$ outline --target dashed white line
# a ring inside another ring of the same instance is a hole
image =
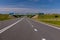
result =
[[[21,19],[14,23],[0,30],[0,35],[2,33],[8,29],[15,25],[24,19],[25,18],[21,18]]]
[[[42,40],[47,40],[44,38],[42,38]]]
[[[31,23],[31,22],[27,20],[29,24],[33,27],[34,27]],[[36,28],[33,30],[37,32],[38,31]]]
[[[31,23],[31,22],[26,19],[31,26],[34,27]]]
[[[39,30],[35,29],[33,30],[37,32]]]

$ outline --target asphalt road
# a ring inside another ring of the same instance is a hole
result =
[[[18,18],[16,19],[7,20],[3,21],[0,21],[0,29],[1,29],[12,24],[22,18]]]
[[[60,40],[60,30],[59,29],[55,29],[55,28],[48,26],[41,23],[36,22],[35,21],[28,18],[23,18],[23,19],[14,19],[14,20],[10,20],[10,21],[8,21],[9,24],[7,24],[7,25],[6,24],[3,24],[2,26],[0,26],[0,40]],[[11,25],[12,24],[15,23],[14,25]],[[3,25],[4,27],[2,28]],[[5,27],[4,25],[6,25]],[[8,27],[10,27],[9,29]],[[6,26],[9,25],[9,26]],[[10,22],[12,22],[10,23]],[[5,22],[4,22],[5,23]],[[6,28],[7,27],[7,28]],[[5,28],[5,29],[4,28]],[[8,28],[8,29],[7,28]],[[5,30],[5,31],[4,31]]]

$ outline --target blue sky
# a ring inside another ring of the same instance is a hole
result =
[[[15,12],[18,13],[36,13],[40,12],[49,13],[60,13],[60,0],[0,0],[0,12],[3,13]]]

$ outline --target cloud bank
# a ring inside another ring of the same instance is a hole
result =
[[[20,13],[38,13],[40,11],[36,9],[26,8],[0,8],[0,13],[5,13],[3,12],[7,13],[11,12]]]
[[[11,12],[18,13],[22,14],[20,13],[41,13],[39,12],[44,13],[60,13],[60,9],[38,9],[26,8],[0,8],[0,13],[10,13]]]

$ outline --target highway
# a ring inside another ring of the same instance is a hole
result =
[[[29,18],[25,17],[24,18],[20,18],[6,21],[1,22],[0,20],[0,40],[60,40],[60,29],[54,28],[49,26],[35,21]]]

